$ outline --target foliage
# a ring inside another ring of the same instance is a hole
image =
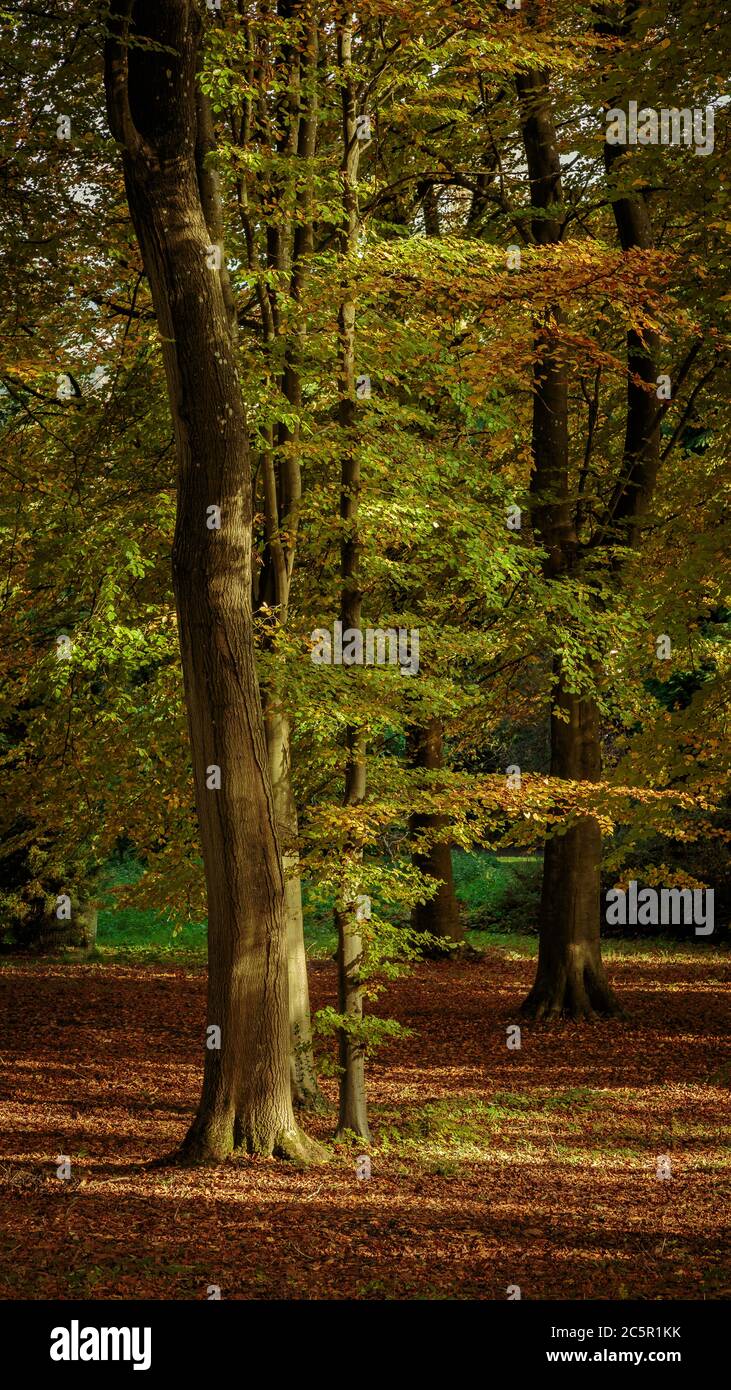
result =
[[[651,105],[703,106],[718,99],[715,5],[644,4],[624,37],[600,26],[593,7],[544,3],[538,16],[452,1],[415,15],[409,0],[369,0],[356,14],[355,58],[361,105],[373,131],[360,156],[358,256],[345,261],[340,246],[340,96],[331,5],[316,3],[318,132],[314,155],[304,157],[290,139],[310,11],[244,6],[209,15],[201,86],[213,103],[226,216],[225,249],[239,321],[242,386],[247,400],[256,486],[257,576],[266,576],[275,541],[293,548],[292,586],[286,615],[260,593],[260,673],[293,718],[293,773],[306,889],[322,902],[358,891],[379,904],[366,938],[372,990],[416,951],[407,929],[410,907],[435,889],[413,864],[410,819],[421,810],[447,816],[450,839],[464,850],[536,851],[542,838],[591,810],[605,830],[606,875],[665,864],[692,871],[716,882],[728,833],[728,491],[723,442],[728,423],[724,370],[727,124],[717,106],[715,152],[700,159],[691,148],[636,146],[622,163],[614,192],[649,188],[656,249],[623,254],[617,245],[602,154],[601,102],[636,92]],[[126,211],[118,161],[102,115],[99,8],[52,2],[40,13],[23,4],[2,19],[13,57],[3,60],[4,207],[0,235],[7,265],[0,403],[3,454],[0,750],[3,854],[32,853],[3,905],[28,930],[34,901],[96,876],[123,837],[147,871],[115,886],[126,911],[156,911],[178,929],[206,916],[169,573],[174,511],[173,449],[153,310]],[[357,300],[356,358],[372,389],[357,411],[364,622],[420,631],[420,673],[404,678],[396,667],[318,666],[311,661],[312,631],[333,624],[339,609],[340,460],[337,305],[345,276]],[[561,302],[560,347],[570,368],[571,485],[583,498],[583,538],[595,546],[581,575],[548,585],[528,517],[534,321]],[[600,520],[622,463],[628,327],[658,333],[664,366],[679,385],[664,414],[662,482],[643,528],[643,551],[617,587]],[[534,244],[513,78],[535,64],[549,71],[564,164],[565,237],[554,249]],[[605,775],[597,786],[551,780],[544,752],[556,657],[579,690],[597,695],[604,724]],[[444,722],[448,765],[435,777],[407,765],[407,731],[435,714]],[[278,477],[296,459],[304,485],[297,513],[268,526],[262,480],[269,455]],[[361,808],[342,808],[345,730],[366,732],[368,793]],[[533,869],[485,912],[480,925],[535,924]],[[293,279],[295,230],[309,232],[300,277]],[[520,789],[506,790],[505,767],[526,758]],[[671,660],[655,658],[657,634],[671,636]],[[60,111],[71,113],[71,140],[55,135]],[[505,526],[508,506],[524,509],[520,532]],[[520,270],[508,268],[506,247],[521,246]],[[58,659],[61,635],[71,636],[69,659]],[[300,396],[286,388],[294,362]]]

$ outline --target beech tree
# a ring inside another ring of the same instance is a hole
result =
[[[220,239],[222,220],[205,161],[208,151],[198,76],[203,17],[193,0],[163,0],[154,6],[125,0],[111,6],[105,56],[105,82],[110,126],[122,152],[128,202],[149,282],[161,337],[178,463],[178,498],[172,563],[199,826],[207,889],[209,957],[207,1039],[202,1100],[181,1152],[188,1161],[217,1161],[233,1150],[302,1157],[313,1150],[295,1124],[290,1087],[284,873],[276,826],[254,652],[251,591],[252,505],[248,433],[237,364],[230,295]]]
[[[594,817],[580,814],[562,833],[553,835],[545,843],[540,919],[540,947],[536,981],[524,1005],[524,1011],[539,1017],[566,1011],[576,1015],[617,1010],[601,961],[599,905],[602,830]],[[558,331],[563,313],[558,305],[549,306],[536,330],[532,432],[533,471],[531,476],[532,518],[546,554],[545,568],[548,578],[558,581],[576,573],[581,557],[569,472],[568,367]],[[546,71],[534,69],[518,75],[517,81],[532,208],[537,210],[532,225],[533,239],[539,247],[561,242],[563,196],[559,155]],[[598,782],[601,772],[601,739],[599,711],[595,700],[574,689],[558,658],[554,663],[556,684],[551,713],[551,776],[568,780]]]
[[[570,458],[569,392],[571,367],[564,313],[558,304],[551,306],[538,329],[535,345],[531,494],[533,524],[545,552],[545,575],[555,582],[584,581],[594,588],[593,605],[598,611],[615,602],[630,558],[642,545],[662,465],[678,440],[677,428],[661,457],[660,430],[671,400],[660,401],[659,372],[655,295],[648,269],[654,245],[648,195],[628,162],[627,151],[606,141],[603,153],[611,206],[628,277],[636,270],[636,293],[626,337],[626,385],[624,446],[615,465],[611,449],[609,465],[590,499],[587,494],[599,400],[600,366],[589,408],[583,465],[576,471]],[[603,843],[599,816],[577,809],[545,842],[537,977],[522,1011],[537,1018],[568,1013],[576,1017],[614,1014],[621,1008],[607,981],[600,950],[600,881]],[[599,783],[603,778],[603,720],[598,688],[606,684],[606,643],[581,637],[587,648],[587,679],[579,682],[564,670],[560,656],[554,660],[555,689],[551,715],[551,775],[576,783]],[[562,184],[562,165],[547,68],[520,72],[517,82],[533,215],[530,234],[537,247],[561,246],[571,218]],[[627,5],[598,25],[598,32],[627,40],[639,15],[636,5]],[[680,397],[703,344],[695,335],[673,373],[672,398]],[[630,100],[610,65],[604,71],[608,106]],[[701,392],[714,372],[713,366],[696,381],[690,400]]]
[[[342,430],[340,515],[342,520],[341,559],[342,582],[340,616],[344,631],[361,629],[362,598],[359,577],[360,550],[359,519],[361,476],[357,434],[356,361],[356,301],[351,280],[359,230],[358,187],[360,148],[356,124],[358,117],[352,55],[353,27],[349,17],[337,27],[337,53],[342,105],[342,221],[338,239],[343,268],[342,296],[337,317],[340,344],[338,420]],[[339,1030],[340,1075],[338,1133],[349,1131],[369,1139],[364,1069],[365,1055],[363,1040],[358,1034],[363,1012],[361,980],[363,945],[359,926],[360,914],[357,874],[362,852],[357,841],[349,845],[335,919],[338,936],[338,1004],[343,1023]],[[346,730],[344,805],[355,806],[364,799],[366,790],[366,755],[364,730],[355,723]]]
[[[266,651],[275,651],[278,636],[287,625],[296,558],[302,495],[301,433],[302,377],[306,332],[302,304],[313,250],[314,164],[318,128],[319,18],[303,0],[282,0],[269,15],[262,11],[256,28],[242,20],[247,80],[242,93],[226,89],[230,70],[219,67],[215,50],[203,77],[212,99],[228,103],[228,155],[236,171],[229,183],[242,247],[258,313],[258,343],[264,380],[288,417],[265,420],[254,433],[252,460],[261,491],[260,503],[264,524],[253,574],[254,606]],[[294,1101],[301,1109],[320,1109],[323,1105],[314,1062],[303,924],[297,805],[293,788],[291,711],[273,665],[261,688],[269,766],[284,867],[291,1045],[290,1066]],[[218,27],[211,35],[225,46],[228,34]]]
[[[449,819],[446,815],[414,813],[410,820],[410,832],[415,837],[426,834],[427,842],[424,848],[414,852],[414,863],[419,872],[436,881],[436,892],[424,902],[417,903],[412,912],[412,924],[417,932],[425,935],[428,942],[426,953],[439,952],[464,943],[464,931],[459,920],[459,905],[456,897],[449,834]],[[434,717],[425,727],[412,729],[409,738],[409,749],[412,766],[434,772],[444,769],[443,722]]]
[[[611,1013],[616,1007],[600,958],[600,887],[635,868],[653,836],[681,859],[687,841],[710,840],[724,788],[723,551],[723,398],[718,380],[724,213],[719,160],[686,150],[606,148],[600,105],[667,101],[666,66],[685,102],[705,100],[715,81],[696,41],[714,24],[712,6],[629,5],[630,27],[560,4],[511,10],[459,3],[417,13],[409,0],[379,0],[346,20],[337,6],[290,0],[229,6],[117,4],[110,18],[106,88],[120,156],[103,123],[98,6],[50,0],[21,37],[26,76],[9,61],[0,117],[9,137],[0,236],[10,270],[1,323],[14,357],[0,369],[4,480],[1,637],[3,801],[0,843],[3,917],[20,933],[68,893],[79,921],[99,868],[127,853],[138,880],[114,887],[125,904],[167,914],[175,929],[206,917],[198,837],[208,890],[211,978],[204,1099],[185,1151],[195,1157],[242,1146],[295,1150],[302,1141],[281,1106],[282,1014],[289,996],[291,1090],[296,1104],[318,1104],[309,1015],[301,887],[340,935],[333,1007],[320,1008],[315,1031],[339,1043],[340,1132],[369,1133],[364,1081],[369,1050],[395,1033],[372,1007],[381,986],[424,952],[424,936],[460,940],[451,849],[510,851],[545,852],[542,902],[525,922],[540,929],[539,973],[526,1010],[536,1015]],[[313,633],[336,618],[362,638],[364,623],[418,631],[419,668],[313,663]],[[46,75],[59,64],[53,103],[71,114],[72,139],[57,140]],[[682,719],[671,703],[674,680],[695,691]],[[673,661],[657,666],[654,638],[672,632]],[[657,400],[659,373],[672,377],[672,400]],[[122,162],[143,269],[120,185]],[[70,633],[68,659],[56,660],[58,633]],[[469,870],[490,877],[493,861],[475,857]],[[177,615],[169,585],[173,532]],[[89,387],[98,360],[108,385]],[[684,29],[682,72],[672,41]],[[55,398],[62,370],[71,394]]]

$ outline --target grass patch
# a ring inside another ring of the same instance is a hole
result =
[[[467,942],[478,951],[496,950],[509,960],[535,960],[538,950],[537,925],[541,870],[541,856],[500,856],[485,852],[470,854],[457,850],[453,854],[455,886],[462,910]],[[207,923],[187,924],[175,930],[166,914],[152,909],[120,906],[109,890],[135,886],[145,872],[142,866],[132,860],[111,864],[106,878],[107,902],[98,914],[98,959],[113,961],[165,962],[174,957],[177,963],[205,964],[207,944]],[[637,939],[615,938],[602,942],[605,959],[658,958],[675,961],[709,959],[709,942],[654,937]],[[307,954],[311,959],[329,959],[334,955],[337,943],[330,897],[304,883],[303,888],[304,931]],[[728,955],[728,942],[713,947]]]
[[[542,858],[536,855],[498,855],[488,852],[469,853],[456,850],[453,854],[453,869],[456,894],[462,906],[465,923],[469,932],[487,932],[510,936],[519,933],[538,932]]]
[[[108,897],[98,916],[97,947],[100,958],[121,960],[141,957],[150,961],[175,956],[205,958],[207,946],[207,923],[187,924],[176,930],[167,914],[151,909],[119,906],[111,891],[136,886],[144,874],[144,867],[134,860],[127,859],[110,865],[103,884]]]
[[[472,1095],[439,1099],[404,1113],[388,1108],[373,1107],[373,1118],[377,1132],[376,1147],[385,1154],[419,1157],[428,1170],[446,1176],[457,1175],[458,1161],[482,1157],[492,1147],[497,1131],[504,1138],[507,1131],[519,1132],[523,1120],[534,1122],[536,1115],[558,1112],[565,1114],[596,1109],[605,1098],[589,1087],[576,1087],[559,1092],[548,1091],[528,1094],[499,1092],[490,1098]]]

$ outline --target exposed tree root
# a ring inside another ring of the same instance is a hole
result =
[[[313,1139],[297,1127],[295,1129],[279,1136],[273,1148],[273,1156],[279,1158],[294,1162],[300,1165],[313,1166],[326,1163],[330,1160],[330,1154],[326,1146]]]
[[[326,1146],[313,1139],[296,1126],[291,1130],[267,1137],[260,1135],[241,1139],[236,1145],[231,1134],[230,1143],[225,1146],[213,1144],[203,1136],[189,1134],[181,1147],[150,1165],[154,1167],[198,1167],[203,1166],[214,1167],[243,1156],[273,1157],[293,1162],[301,1166],[312,1166],[329,1162],[330,1154]]]
[[[581,974],[562,972],[554,979],[548,980],[539,977],[521,1007],[522,1016],[536,1021],[569,1018],[576,1020],[594,1021],[601,1018],[622,1018],[626,1016],[618,999],[606,980],[598,977],[588,966]]]

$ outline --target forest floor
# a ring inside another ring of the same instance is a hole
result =
[[[507,1030],[535,969],[527,955],[490,947],[482,960],[424,964],[388,987],[378,1007],[414,1030],[410,1037],[388,1045],[370,1064],[371,1178],[358,1181],[354,1159],[364,1146],[337,1146],[328,1165],[302,1171],[272,1160],[236,1159],[217,1170],[147,1168],[145,1163],[170,1151],[184,1134],[198,1097],[205,994],[204,970],[190,961],[69,963],[11,960],[0,967],[4,1041],[0,1101],[0,1298],[205,1299],[216,1285],[224,1298],[506,1299],[509,1285],[519,1285],[523,1299],[718,1299],[731,1297],[728,1238],[731,1209],[729,1126],[731,955],[723,950],[611,953],[608,970],[630,1015],[627,1022],[522,1026],[521,1050],[507,1049]],[[334,965],[328,959],[310,963],[313,1008],[332,1002]],[[333,1115],[309,1119],[309,1131],[327,1139]],[[62,1155],[71,1159],[71,1177],[62,1181],[55,1172]],[[670,1178],[658,1178],[658,1159],[670,1159]]]

